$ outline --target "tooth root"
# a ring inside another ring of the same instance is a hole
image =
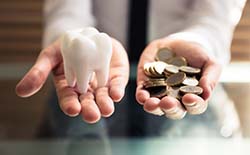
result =
[[[80,70],[76,70],[76,74],[77,88],[80,94],[81,93],[86,93],[87,91],[87,89],[89,81],[91,74],[90,72],[83,69],[78,69]]]
[[[70,87],[74,87],[76,82],[76,80],[74,72],[72,68],[66,65],[64,65],[64,71],[65,77],[67,82]]]
[[[63,55],[67,50],[68,46],[68,45],[70,41],[69,39],[69,35],[70,34],[66,33],[61,37],[61,51]]]
[[[108,80],[108,78],[109,70],[107,66],[104,70],[104,68],[101,70],[97,70],[96,72],[96,76],[98,84],[98,87],[102,87],[105,86]]]

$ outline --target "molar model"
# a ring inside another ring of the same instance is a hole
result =
[[[104,33],[100,33],[99,31],[94,28],[83,28],[85,29],[80,29],[68,31],[64,34],[61,39],[61,51],[64,63],[64,67],[65,77],[69,86],[72,87],[76,87],[78,92],[82,94],[86,92],[90,81],[94,72],[95,72],[96,78],[98,83],[98,87],[105,86],[108,80],[110,62],[112,53],[112,43],[111,39],[108,35]]]

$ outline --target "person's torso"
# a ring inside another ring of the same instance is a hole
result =
[[[193,5],[195,0],[149,0],[149,9],[148,18],[149,16],[148,23],[148,41],[153,40],[157,38],[165,37],[170,34],[181,30],[186,26],[188,13],[191,9]],[[109,34],[114,37],[120,41],[126,46],[126,43],[128,31],[127,32],[128,24],[128,18],[129,10],[128,8],[129,4],[129,0],[94,0],[93,5],[94,15],[96,19],[96,24],[97,28]]]

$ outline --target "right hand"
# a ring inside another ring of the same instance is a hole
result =
[[[188,42],[183,40],[174,40],[167,38],[163,38],[154,41],[147,46],[140,57],[140,61],[138,65],[137,76],[137,85],[136,98],[139,103],[143,105],[144,110],[148,112],[153,114],[160,115],[165,113],[165,116],[172,119],[181,119],[185,116],[186,112],[192,115],[197,115],[202,113],[206,111],[209,99],[217,83],[222,70],[221,65],[213,58],[208,55],[205,50],[200,44],[192,42]],[[149,62],[153,62],[156,53],[158,49],[163,47],[167,47],[171,49],[177,55],[185,57],[191,66],[201,68],[202,70],[202,74],[199,85],[203,88],[203,93],[201,97],[193,94],[187,94],[182,97],[182,104],[175,98],[168,96],[166,96],[161,99],[154,97],[150,97],[149,92],[144,89],[143,86],[144,81],[147,79],[143,67],[145,63]]]
[[[60,49],[60,41],[58,40],[50,45],[50,46],[42,50],[36,62],[33,66],[29,71],[17,85],[16,90],[17,95],[21,97],[27,97],[31,96],[40,90],[44,84],[51,70],[53,74],[54,83],[56,90],[59,102],[61,109],[66,115],[73,116],[82,115],[83,119],[84,120],[89,123],[94,123],[98,121],[101,117],[109,117],[114,111],[114,102],[119,102],[122,98],[124,96],[125,88],[127,84],[129,75],[129,65],[127,55],[125,50],[121,44],[116,40],[112,39],[113,48],[111,61],[110,66],[110,70],[108,84],[104,87],[98,88],[94,79],[90,84],[87,93],[83,94],[78,94],[75,89],[68,86],[65,77],[63,67],[63,61]]]

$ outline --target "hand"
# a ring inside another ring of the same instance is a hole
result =
[[[198,44],[181,40],[172,40],[165,38],[154,41],[148,45],[145,49],[142,54],[138,65],[137,78],[137,83],[136,98],[139,103],[143,105],[145,111],[154,114],[158,115],[162,115],[165,113],[166,117],[173,119],[181,119],[185,116],[186,112],[195,115],[203,113],[206,109],[208,100],[214,88],[218,81],[219,77],[221,73],[221,65],[217,63],[214,59],[208,56],[202,47]],[[203,88],[203,92],[202,97],[192,94],[187,94],[182,97],[182,101],[183,105],[176,99],[172,97],[166,96],[160,99],[154,97],[150,97],[150,93],[143,88],[143,83],[147,77],[145,75],[143,70],[143,66],[145,63],[154,61],[154,59],[157,49],[161,48],[163,47],[167,47],[169,48],[178,55],[186,58],[190,66],[196,67],[202,69],[202,74],[199,85]]]
[[[109,117],[114,111],[114,102],[119,102],[122,98],[124,96],[125,88],[127,84],[129,75],[129,65],[127,56],[126,52],[120,43],[114,39],[112,39],[113,48],[111,61],[110,66],[110,70],[108,83],[105,87],[97,88],[97,85],[95,77],[90,83],[87,93],[81,95],[77,93],[75,89],[68,86],[65,77],[63,67],[63,60],[61,55],[60,46],[60,42],[59,40],[55,42],[47,48],[42,50],[35,64],[30,70],[16,86],[16,93],[21,97],[28,97],[36,93],[42,87],[51,71],[53,72],[54,83],[56,90],[60,106],[62,111],[67,115],[72,116],[76,116],[80,114],[86,122],[90,123],[94,123],[98,121],[101,117]]]

